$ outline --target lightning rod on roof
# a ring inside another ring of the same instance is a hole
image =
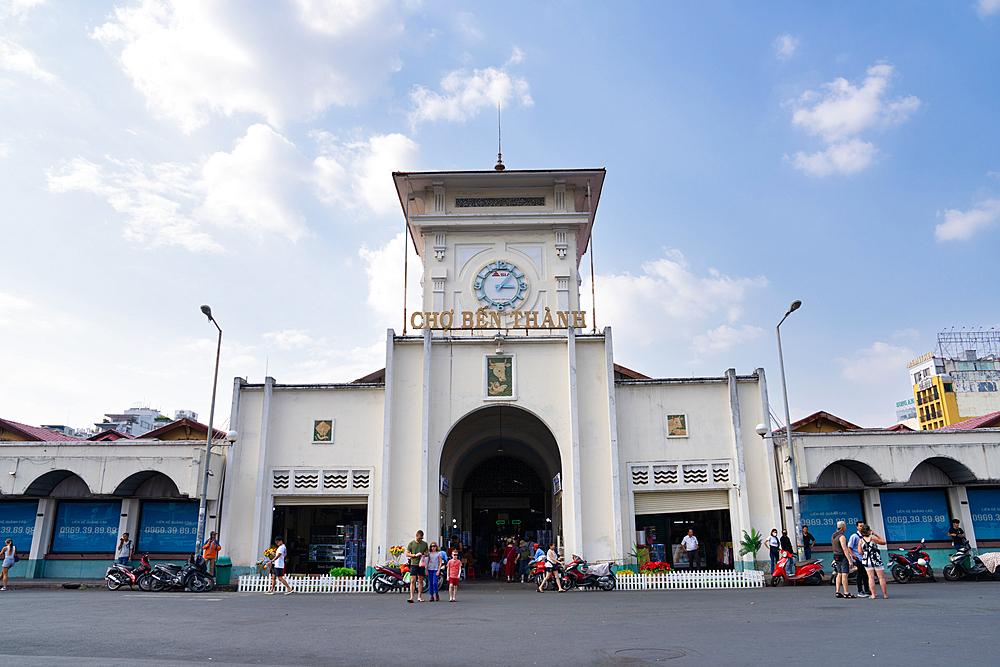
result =
[[[502,163],[501,140],[501,104],[498,100],[498,161],[494,168],[497,171],[504,171],[506,166]]]

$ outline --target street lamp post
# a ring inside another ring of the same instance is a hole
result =
[[[791,479],[793,506],[793,528],[798,556],[798,560],[804,560],[804,553],[801,541],[801,532],[800,501],[795,460],[795,456],[790,427],[790,415],[780,335],[780,327],[787,317],[801,306],[801,300],[794,300],[779,323],[776,328],[779,357],[786,422],[785,433],[788,450]]]
[[[218,323],[214,319],[210,306],[202,305],[201,310],[206,316],[218,329],[218,335],[217,352],[214,371],[212,395],[207,434],[205,455],[203,463],[203,482],[200,500],[196,538],[195,555],[197,555],[204,541],[207,515],[207,499],[210,471],[210,460],[214,422],[214,413],[216,398],[217,382],[221,350],[222,330]]]

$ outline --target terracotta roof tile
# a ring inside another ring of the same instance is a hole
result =
[[[68,435],[42,428],[19,423],[14,421],[0,418],[0,427],[9,428],[20,432],[31,440],[36,441],[52,442],[61,441],[84,441],[83,438]]]

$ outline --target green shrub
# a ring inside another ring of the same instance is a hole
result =
[[[328,575],[335,577],[351,577],[356,576],[356,571],[352,568],[342,567],[338,567],[330,570]]]

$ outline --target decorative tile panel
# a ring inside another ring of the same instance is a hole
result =
[[[324,471],[324,489],[346,489],[348,485],[348,473],[345,469],[344,471]]]
[[[708,469],[706,465],[702,464],[696,464],[692,465],[688,464],[683,466],[683,476],[685,485],[703,485],[708,483]]]
[[[286,490],[289,486],[289,471],[272,471],[272,488],[276,490]]]
[[[314,495],[323,496],[343,494],[348,495],[366,495],[370,493],[373,470],[369,468],[362,468],[348,469],[271,469],[271,489],[273,494],[282,496],[297,495]]]
[[[474,207],[512,207],[535,206],[544,206],[546,200],[545,196],[528,196],[524,197],[456,197],[455,202],[455,208]]]
[[[368,489],[370,482],[370,472],[366,470],[355,470],[353,473],[353,487],[359,489]]]
[[[715,460],[713,461],[668,461],[638,462],[629,464],[629,479],[632,487],[643,490],[664,490],[727,489],[732,486],[733,476],[733,463],[729,460]]]
[[[631,473],[632,486],[645,486],[649,484],[648,466],[633,466]]]

